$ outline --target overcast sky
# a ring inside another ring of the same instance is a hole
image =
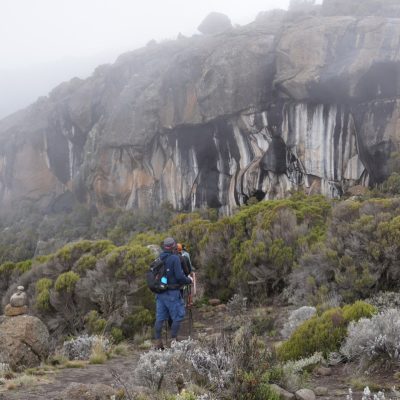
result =
[[[121,0],[0,0],[0,117],[16,109],[26,105],[40,95],[46,95],[54,85],[75,76],[85,77],[100,63],[113,62],[120,53],[143,46],[151,39],[159,40],[176,38],[179,32],[188,35],[195,33],[202,19],[212,10],[228,14],[233,23],[244,24],[253,21],[259,11],[277,8],[287,8],[290,0]],[[8,98],[4,95],[6,91]]]

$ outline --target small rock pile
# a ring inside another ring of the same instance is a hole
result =
[[[10,299],[10,303],[6,305],[5,310],[5,315],[9,317],[15,317],[15,316],[27,314],[28,310],[27,303],[27,297],[23,286],[18,286],[17,288],[17,292],[12,295]]]

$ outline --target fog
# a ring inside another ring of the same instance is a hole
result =
[[[143,46],[151,39],[160,40],[176,38],[179,32],[189,36],[195,33],[201,21],[211,10],[228,14],[234,24],[242,25],[251,22],[260,11],[277,8],[287,8],[290,0],[252,0],[235,2],[230,0],[0,0],[0,118],[5,116],[32,103],[39,96],[46,95],[56,85],[75,76],[86,78],[98,64],[113,62],[119,54]]]

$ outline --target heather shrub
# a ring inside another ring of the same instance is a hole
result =
[[[400,360],[400,344],[399,340],[400,324],[400,310],[396,309],[388,309],[376,315],[369,319],[363,318],[357,322],[353,322],[349,325],[347,338],[340,349],[340,353],[344,355],[348,360],[357,360],[364,369],[371,364],[388,367],[393,364],[397,365]]]
[[[57,292],[61,292],[64,291],[68,293],[72,293],[74,291],[76,283],[80,280],[80,276],[72,271],[68,271],[58,276],[57,280],[55,282],[54,287]]]
[[[319,364],[324,360],[322,353],[316,353],[310,357],[300,359],[296,361],[289,361],[285,363],[282,367],[282,371],[279,380],[279,384],[283,386],[287,390],[294,392],[302,388],[307,378],[307,370],[314,367]]]
[[[400,293],[396,292],[381,292],[376,294],[370,298],[365,300],[368,303],[376,307],[379,311],[383,311],[387,309],[393,308],[397,308],[400,309]]]
[[[317,315],[306,321],[295,330],[289,339],[280,346],[277,351],[280,358],[285,361],[290,360],[297,360],[304,357],[310,356],[317,352],[321,352],[326,356],[331,352],[338,350],[342,342],[346,336],[348,324],[353,320],[357,320],[363,317],[371,317],[376,311],[375,307],[360,301],[351,305],[340,308],[334,308],[326,311],[321,315]]]
[[[63,355],[70,360],[89,360],[92,353],[92,350],[96,344],[98,351],[99,345],[103,350],[104,352],[108,352],[110,348],[110,342],[106,338],[98,336],[93,335],[91,336],[87,335],[83,335],[68,341],[63,342],[62,353]]]
[[[284,325],[281,333],[284,338],[289,338],[294,331],[304,322],[309,319],[316,314],[316,307],[311,307],[305,306],[291,312],[289,316],[288,320]]]

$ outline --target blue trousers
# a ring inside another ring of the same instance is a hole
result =
[[[185,308],[183,300],[181,294],[179,290],[169,290],[156,296],[156,311],[155,334],[155,339],[160,339],[161,335],[162,327],[164,322],[170,319],[172,320],[171,331],[171,337],[176,338],[179,330],[181,321],[185,318]]]

